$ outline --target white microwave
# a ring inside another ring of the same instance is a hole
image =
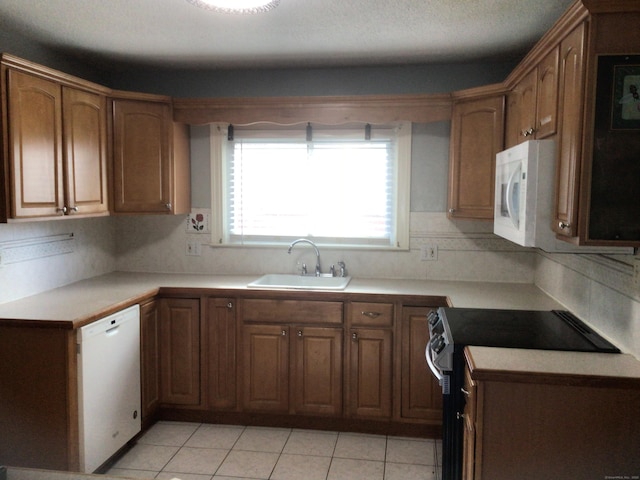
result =
[[[601,253],[633,253],[633,248],[621,247],[594,247],[576,246],[557,239],[552,227],[552,214],[554,206],[555,164],[555,142],[551,140],[529,140],[496,154],[495,200],[494,211],[494,233],[524,247],[536,247],[548,252]]]

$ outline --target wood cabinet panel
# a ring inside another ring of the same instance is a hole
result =
[[[169,212],[171,205],[170,120],[170,106],[164,103],[127,100],[114,100],[114,211],[119,212]]]
[[[59,470],[77,470],[79,466],[78,409],[77,370],[75,335],[73,330],[29,327],[0,327],[0,336],[3,344],[0,351],[0,423],[2,430],[0,437],[0,464],[36,468]]]
[[[537,87],[537,69],[532,69],[513,89],[508,95],[508,104],[506,114],[506,137],[505,141],[506,145],[511,146],[533,138],[536,126],[536,109]]]
[[[291,370],[292,376],[291,389],[293,403],[290,409],[291,413],[340,416],[342,409],[342,351],[342,328],[307,327],[294,327],[295,335],[291,339],[293,348]]]
[[[200,405],[200,316],[199,299],[162,298],[160,302],[160,342],[161,400],[163,404]]]
[[[182,124],[175,124],[172,120],[170,103],[166,101],[149,101],[117,98],[113,102],[113,147],[114,164],[113,181],[114,211],[120,213],[159,213],[172,214],[187,213],[190,209],[190,184],[188,127]]]
[[[611,470],[630,477],[640,470],[640,458],[637,454],[640,449],[640,418],[637,414],[637,406],[640,401],[640,390],[629,388],[615,388],[536,383],[528,379],[521,382],[478,381],[478,397],[475,433],[474,480],[505,480],[509,479],[536,480],[542,478],[569,478],[583,480],[611,476]],[[474,441],[468,440],[467,447],[471,446]],[[464,470],[473,468],[467,463]]]
[[[11,177],[12,205],[10,216],[14,218],[61,215],[64,204],[62,133],[62,94],[59,83],[9,69],[7,73],[8,77],[8,94],[9,153],[11,160]]]
[[[431,309],[424,307],[404,307],[402,315],[401,389],[401,417],[411,419],[420,419],[438,422],[442,421],[442,390],[437,381],[430,372],[425,359],[425,349],[429,339],[427,320],[427,315]]]
[[[65,87],[62,92],[63,104],[66,194],[65,206],[69,209],[69,213],[89,214],[108,212],[107,167],[107,127],[106,98],[101,95]]]
[[[160,341],[160,327],[158,306],[156,301],[151,301],[140,306],[141,336],[141,390],[142,420],[143,428],[151,424],[160,404],[160,368],[159,363]]]
[[[11,211],[3,212],[9,218],[23,218],[85,214],[106,214],[108,210],[107,167],[107,116],[105,95],[62,85],[56,81],[45,77],[8,68],[2,68],[7,78],[8,128],[9,183],[6,196]]]
[[[349,412],[351,416],[360,417],[390,418],[392,402],[392,358],[393,335],[391,330],[385,329],[359,328],[350,329],[349,356]]]
[[[220,409],[234,409],[237,405],[237,382],[236,347],[237,335],[236,300],[231,298],[208,298],[207,303],[207,310],[204,336],[206,355],[206,372],[208,399],[207,403],[209,408]]]
[[[343,313],[343,302],[291,300],[258,299],[247,299],[243,301],[243,321],[248,322],[300,323],[320,323],[324,324],[331,323],[339,324],[342,323]]]
[[[364,302],[350,302],[349,307],[349,321],[351,326],[382,327],[389,327],[393,325],[394,313],[394,305],[390,303]]]
[[[503,149],[504,125],[504,95],[494,96],[456,103],[453,108],[450,158],[448,217],[453,218],[467,218],[493,220],[495,172],[495,155]]]
[[[558,83],[559,47],[555,47],[540,63],[537,69],[537,81],[535,139],[543,139],[557,132]]]
[[[285,413],[288,411],[289,401],[289,327],[276,325],[245,325],[243,331],[243,398],[243,407],[248,410]]]
[[[575,223],[577,219],[579,187],[581,150],[583,101],[584,89],[584,55],[586,28],[583,23],[574,30],[561,42],[560,49],[559,92],[560,90],[558,111],[559,119],[558,146],[556,176],[555,218],[552,226],[558,235],[569,237],[575,236]]]

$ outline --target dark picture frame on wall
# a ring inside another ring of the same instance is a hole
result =
[[[611,122],[610,129],[615,130],[633,130],[640,129],[640,55],[617,55],[613,56],[600,56],[598,63],[598,97],[600,98],[601,89],[608,90],[610,97]]]
[[[588,233],[590,239],[617,241],[640,241],[640,215],[635,207],[640,197],[640,127],[640,65],[640,55],[598,55],[597,60],[597,76],[596,80],[593,143],[590,173],[590,208]]]

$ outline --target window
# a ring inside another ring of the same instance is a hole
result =
[[[211,126],[214,219],[219,219],[213,230],[213,244],[232,245],[260,245],[289,243],[297,238],[306,237],[321,245],[408,249],[409,180],[411,133],[410,123],[390,127],[372,127],[370,136],[365,140],[365,127],[321,127],[277,128],[273,126],[234,128],[233,140],[228,140],[226,126]]]

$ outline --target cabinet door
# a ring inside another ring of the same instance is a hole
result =
[[[537,69],[537,81],[535,139],[542,139],[547,137],[556,133],[557,127],[558,80],[558,71],[559,47],[555,47],[540,63]]]
[[[405,418],[422,419],[440,423],[442,419],[442,390],[437,381],[430,371],[425,359],[425,349],[429,339],[427,320],[427,315],[431,309],[424,307],[404,307],[402,314],[402,345],[401,368],[401,416]]]
[[[555,220],[552,226],[559,235],[570,237],[575,236],[578,205],[582,128],[582,112],[584,85],[584,69],[583,65],[585,33],[586,29],[583,23],[563,40],[560,45],[559,104],[559,127],[556,177]]]
[[[476,414],[477,408],[476,401],[477,395],[476,391],[477,387],[471,376],[468,366],[465,369],[465,376],[463,392],[465,396],[465,404],[463,418],[463,425],[464,429],[463,438],[463,455],[462,480],[474,480],[475,470],[476,446]]]
[[[9,147],[10,157],[12,202],[10,216],[15,218],[62,215],[64,203],[62,157],[62,95],[60,86],[54,82],[8,69],[9,97],[8,101]]]
[[[69,214],[77,213],[82,214],[108,212],[107,169],[107,157],[106,98],[100,95],[65,87],[63,91],[63,124],[64,128],[66,205]]]
[[[200,405],[200,312],[198,299],[165,298],[160,300],[160,341],[161,401],[166,404],[193,405]]]
[[[350,415],[358,417],[390,418],[391,414],[392,374],[392,347],[393,343],[392,331],[385,329],[376,329],[354,328],[350,330],[349,379],[349,389]]]
[[[295,327],[295,337],[291,339],[293,346],[291,372],[292,377],[291,388],[291,395],[293,402],[290,413],[314,414],[339,416],[342,412],[342,328],[304,327]]]
[[[452,119],[452,129],[450,153],[449,188],[449,201],[448,214],[449,218],[493,219],[495,172],[495,155],[503,149],[504,121],[504,96],[500,96],[488,97],[475,100],[461,102],[454,105]]]
[[[288,412],[289,403],[288,399],[289,385],[289,328],[277,325],[245,325],[243,332],[243,406],[247,410],[284,413]]]
[[[153,422],[153,418],[158,409],[160,401],[160,386],[159,353],[160,342],[159,329],[159,316],[157,302],[152,301],[141,305],[141,368],[142,418],[143,426],[149,426]]]
[[[205,330],[206,360],[206,372],[208,395],[208,404],[210,408],[219,409],[233,409],[237,406],[236,381],[237,376],[236,367],[236,330],[237,326],[236,317],[236,299],[222,298],[209,298],[207,302],[207,308]]]
[[[533,69],[530,73],[523,78],[514,88],[509,97],[509,104],[508,108],[514,110],[513,112],[507,111],[508,122],[507,123],[507,144],[512,146],[533,138],[536,130],[536,109],[537,87],[537,69]]]
[[[114,100],[114,140],[114,211],[119,212],[158,213],[170,213],[172,209],[171,200],[171,191],[172,173],[170,151],[171,139],[171,109],[167,103],[129,100]]]

